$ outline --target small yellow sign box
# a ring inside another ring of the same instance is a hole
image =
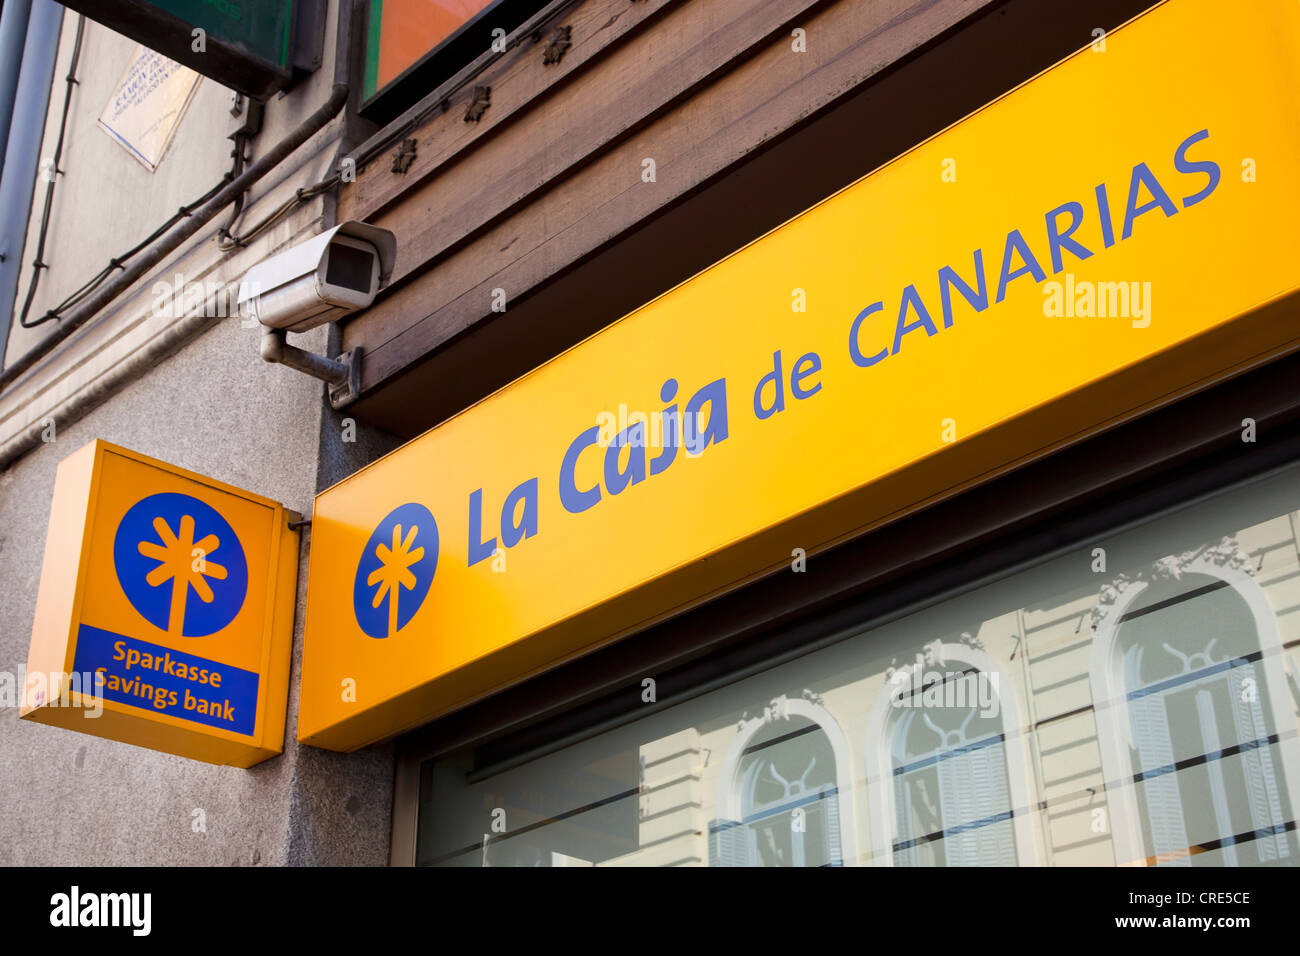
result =
[[[249,767],[283,751],[296,589],[298,534],[288,525],[299,517],[272,501],[96,439],[63,461],[58,468],[24,689],[21,717],[211,763]]]

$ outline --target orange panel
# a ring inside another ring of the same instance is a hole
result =
[[[383,0],[378,71],[378,88],[386,85],[490,4],[493,0]],[[484,31],[484,49],[490,42],[490,29]]]

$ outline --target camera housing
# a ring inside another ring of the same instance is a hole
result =
[[[268,328],[301,333],[369,306],[392,274],[396,251],[396,240],[393,232],[358,221],[346,221],[249,269],[241,283],[237,302],[242,313],[251,316]]]

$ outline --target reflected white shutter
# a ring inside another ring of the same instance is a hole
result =
[[[1172,768],[1174,757],[1165,702],[1160,693],[1151,693],[1131,699],[1129,707],[1133,728],[1133,740],[1139,756],[1139,770],[1146,772],[1169,768],[1157,776],[1146,778],[1139,786],[1145,796],[1151,830],[1153,855],[1161,858],[1157,865],[1190,866],[1185,822],[1177,777]]]
[[[709,825],[709,840],[710,844],[709,863],[710,867],[748,867],[756,865],[753,854],[749,827],[736,821],[714,820]]]
[[[956,827],[978,817],[969,816],[974,804],[983,801],[984,795],[978,792],[969,752],[949,756],[939,761],[938,765],[941,817],[945,835],[943,844],[946,863],[951,866],[979,866],[978,836],[976,831],[964,830],[956,833],[950,832]]]
[[[894,866],[916,866],[916,850],[912,842],[915,837],[913,826],[914,817],[911,796],[911,788],[905,777],[900,774],[894,776],[896,822],[895,833],[895,843],[905,847],[894,852]]]
[[[1279,788],[1274,769],[1274,761],[1270,746],[1266,744],[1241,751],[1241,761],[1253,827],[1257,831],[1264,831],[1284,823]],[[1266,738],[1269,734],[1260,698],[1261,691],[1254,663],[1230,668],[1228,683],[1237,735],[1236,743],[1243,745]],[[1272,836],[1260,836],[1256,841],[1261,862],[1277,860],[1289,856],[1285,832],[1280,831]],[[1247,687],[1247,680],[1254,681],[1253,686]]]
[[[957,833],[948,832],[944,840],[945,857],[949,865],[970,866],[1016,865],[1013,829],[1010,819],[964,828],[971,825],[1011,810],[1006,774],[1004,741],[950,755],[938,763],[943,826],[946,832],[963,826]]]
[[[979,796],[975,819],[983,820],[1012,810],[1006,767],[1005,741],[999,741],[969,754],[974,767],[973,774]],[[980,866],[1013,866],[1017,863],[1013,821],[1008,818],[994,823],[986,824],[976,831],[979,847]]]
[[[839,814],[839,796],[837,788],[832,788],[822,794],[820,802],[823,808],[825,823],[824,830],[826,845],[825,859],[830,866],[843,866],[843,858]]]

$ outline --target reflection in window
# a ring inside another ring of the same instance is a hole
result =
[[[529,767],[504,769],[469,787],[465,782],[475,768],[473,750],[422,765],[419,796],[425,809],[437,806],[445,816],[441,818],[427,812],[427,820],[456,820],[457,828],[440,831],[429,825],[422,831],[416,854],[418,865],[482,867],[532,867],[587,866],[621,858],[637,850],[640,844],[638,825],[639,768],[637,749],[622,746],[606,749],[574,747],[548,757],[548,775],[540,777]]]
[[[1293,807],[1300,790],[1299,692],[1289,671],[1300,663],[1300,466],[1105,540],[1120,576],[1097,575],[1078,550],[890,622],[870,622],[841,641],[613,727],[592,726],[589,736],[527,757],[541,736],[535,728],[424,760],[420,780],[417,862],[436,865],[551,866],[1054,864],[1293,865],[1300,862]],[[980,683],[961,700],[946,694],[967,678]],[[1249,549],[1218,532],[1237,527]],[[1189,541],[1222,539],[1179,553]]]
[[[741,820],[716,820],[710,827],[710,866],[841,866],[842,861],[837,765],[831,742],[822,728],[806,718],[796,717],[767,725],[752,737],[740,759],[738,780]]]
[[[1264,672],[1265,663],[1250,607],[1238,592],[1223,581],[1191,575],[1178,582],[1164,582],[1143,595],[1143,606],[1120,620],[1118,650],[1122,656],[1123,686],[1128,708],[1132,765],[1147,862],[1162,865],[1256,865],[1288,860],[1295,852],[1289,800],[1280,772],[1281,761]]]
[[[950,865],[1016,865],[1016,848],[1006,755],[1006,735],[996,709],[988,713],[975,703],[969,706],[913,706],[906,696],[891,735],[895,819],[894,864],[901,866]],[[979,679],[979,672],[969,671],[964,674],[948,676],[947,681],[973,686]]]

